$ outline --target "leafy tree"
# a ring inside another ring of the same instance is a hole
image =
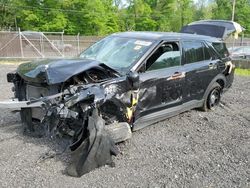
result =
[[[15,28],[16,22],[15,10],[10,7],[10,3],[12,3],[12,0],[1,0],[0,3],[0,28],[1,30],[6,29]]]
[[[215,8],[216,4],[213,2],[208,4],[207,0],[202,0],[198,1],[195,5],[194,9],[195,11],[194,16],[194,20],[205,20],[212,19],[213,15],[213,9]]]
[[[59,0],[21,0],[15,2],[15,5],[11,5],[16,7],[17,13],[17,22],[18,26],[24,30],[50,31],[62,31],[67,24],[67,20],[65,17],[64,13],[60,10],[61,6],[61,1]]]
[[[246,31],[246,33],[250,33],[250,21],[249,17],[250,13],[250,1],[248,0],[238,0],[236,3],[235,17],[235,21],[239,23],[243,26],[245,27]]]
[[[69,22],[65,29],[66,33],[74,34],[72,33],[74,32],[78,32],[82,33],[86,35],[104,35],[110,33],[119,31],[119,28],[117,12],[117,7],[113,6],[113,2],[110,0],[100,1],[102,0],[88,0],[84,1],[78,0],[66,0],[64,3],[63,7],[68,10],[75,10],[77,6],[77,11],[69,12],[65,13],[67,14],[67,18]]]
[[[171,30],[176,32],[180,31],[181,27],[193,21],[194,11],[193,1],[191,0],[176,0],[178,1],[174,1],[173,8],[173,13],[170,18],[171,22],[170,21]]]
[[[198,1],[190,0],[0,0],[0,29],[6,29],[19,27],[23,30],[48,31],[60,31],[64,30],[66,34],[75,34],[80,33],[83,35],[105,35],[111,33],[120,31],[135,30],[166,31],[179,31],[182,26],[196,20],[207,19],[218,19],[231,20],[232,8],[232,0],[202,0]],[[250,21],[249,17],[250,13],[250,0],[236,0],[235,17],[235,21],[244,26],[248,30],[245,32],[250,32]]]
[[[175,10],[174,9],[174,1],[172,0],[160,0],[154,2],[152,7],[153,11],[153,17],[157,24],[157,26],[156,30],[161,31],[172,31],[173,29],[171,25],[171,19],[173,15]]]
[[[150,6],[142,0],[131,0],[129,3],[128,10],[127,8],[128,18],[133,21],[131,21],[130,24],[132,24],[132,27],[130,27],[134,30],[140,31],[141,30],[155,30],[156,23],[155,20],[152,19],[151,16],[152,11]]]
[[[215,0],[216,5],[213,10],[214,15],[213,18],[214,19],[231,20],[232,8],[232,2],[228,0]]]
[[[234,21],[238,22],[239,23],[244,27],[246,28],[245,34],[246,33],[250,33],[250,22],[249,18],[250,12],[250,1],[248,0],[236,0],[235,13],[235,17]],[[224,0],[217,0],[215,1],[216,5],[213,9],[214,14],[213,19],[218,19],[231,20],[232,18],[232,9],[233,3],[232,1]]]

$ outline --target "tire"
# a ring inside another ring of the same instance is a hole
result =
[[[213,110],[219,105],[221,97],[222,88],[220,84],[216,82],[215,82],[210,89],[208,93],[205,97],[205,99],[204,103],[202,107],[202,110],[205,111]]]

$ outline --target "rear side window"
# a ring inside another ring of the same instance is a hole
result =
[[[222,58],[228,57],[229,55],[229,53],[226,47],[225,43],[221,43],[217,42],[219,43],[212,43],[212,45],[214,48],[219,54]]]
[[[204,60],[209,60],[213,59],[210,52],[208,47],[204,46],[203,50],[204,52]]]
[[[202,43],[204,42],[196,41],[184,41],[183,44],[183,48],[184,48],[186,64],[197,62],[203,61],[206,60],[212,59],[211,54],[210,56],[209,49]]]

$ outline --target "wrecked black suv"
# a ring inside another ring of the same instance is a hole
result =
[[[109,154],[117,154],[113,143],[122,141],[131,137],[131,130],[137,130],[163,119],[194,108],[201,108],[206,111],[212,109],[219,104],[222,92],[232,85],[234,68],[230,60],[226,46],[221,40],[211,37],[191,34],[175,33],[131,32],[125,32],[111,35],[99,41],[86,50],[76,59],[44,60],[26,63],[19,66],[17,71],[7,75],[8,81],[14,83],[15,96],[18,100],[5,105],[21,107],[21,118],[26,131],[32,134],[40,135],[47,134],[66,135],[72,138],[72,144],[70,148],[73,152],[73,161],[68,171],[71,176],[79,176],[95,168],[111,161]]]

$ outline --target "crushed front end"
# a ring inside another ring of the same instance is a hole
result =
[[[110,71],[104,72],[108,69],[97,66],[89,68],[86,71],[75,74],[61,82],[48,82],[48,77],[46,67],[40,65],[39,72],[36,76],[27,78],[25,77],[31,73],[27,72],[23,75],[19,71],[7,75],[8,81],[14,83],[15,100],[8,103],[8,108],[20,108],[20,112],[23,126],[26,134],[38,137],[45,136],[53,137],[57,136],[70,138],[72,141],[69,147],[72,152],[72,162],[67,170],[69,175],[78,177],[100,166],[107,164],[112,164],[111,155],[117,155],[116,143],[129,139],[132,135],[129,123],[132,117],[135,98],[137,95],[137,90],[132,88],[129,80],[122,80],[114,73]],[[52,79],[57,80],[56,76]]]

